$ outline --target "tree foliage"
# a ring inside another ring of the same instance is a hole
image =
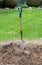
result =
[[[42,0],[28,0],[27,4],[30,6],[39,6],[41,4]]]
[[[12,7],[12,8],[16,6],[18,2],[18,0],[3,0],[4,6],[8,7]]]

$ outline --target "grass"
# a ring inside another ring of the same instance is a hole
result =
[[[16,39],[20,39],[20,28],[19,25],[20,27],[19,23],[20,25],[19,18],[18,11],[13,9],[14,10],[11,9],[9,10],[0,10],[0,41],[5,40],[11,40]],[[42,38],[42,10],[33,9],[31,10],[27,9],[29,10],[26,9],[23,9],[22,21],[23,25],[23,38],[26,39],[33,39]]]

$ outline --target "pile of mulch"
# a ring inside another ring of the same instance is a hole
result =
[[[21,44],[16,44],[10,43],[12,44],[0,46],[0,65],[42,65],[42,45],[31,44],[25,45],[23,49],[21,48]]]

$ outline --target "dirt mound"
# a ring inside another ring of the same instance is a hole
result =
[[[35,45],[31,44],[29,45],[25,45],[24,49],[21,49],[20,46],[22,45],[18,44],[14,44],[10,43],[12,44],[2,46],[0,49],[0,65],[42,65],[42,45]]]

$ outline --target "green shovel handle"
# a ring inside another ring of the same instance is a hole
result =
[[[18,8],[20,19],[22,16],[22,8]]]

